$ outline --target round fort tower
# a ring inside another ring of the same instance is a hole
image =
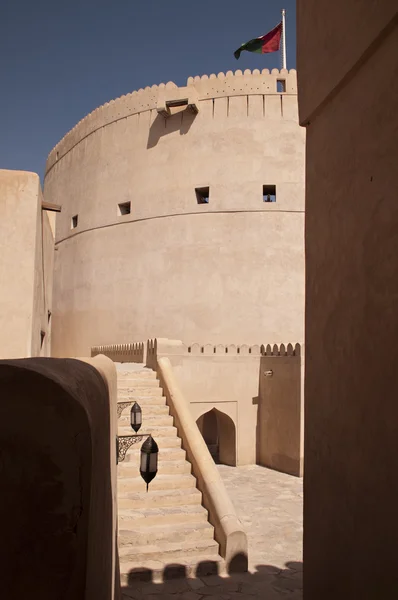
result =
[[[145,340],[150,337],[166,337],[187,342],[235,344],[303,342],[304,325],[304,182],[305,132],[298,124],[296,71],[249,71],[189,78],[185,88],[170,83],[139,90],[97,108],[74,127],[48,155],[44,191],[46,200],[63,206],[57,222],[52,333],[53,355],[89,355],[91,346]]]

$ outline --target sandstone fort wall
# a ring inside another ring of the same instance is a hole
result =
[[[1,288],[0,307],[0,358],[21,358],[35,356],[49,356],[51,351],[51,322],[54,252],[54,214],[43,210],[40,181],[37,174],[23,171],[0,170],[0,284]]]
[[[171,83],[134,92],[96,109],[67,134],[49,155],[45,183],[45,200],[63,205],[57,222],[53,328],[53,354],[88,354],[92,346],[158,337],[231,344],[239,340],[255,345],[265,338],[277,343],[287,339],[303,340],[304,286],[304,132],[298,125],[295,71],[249,71],[190,78],[184,88]],[[276,186],[276,202],[263,202],[263,185]],[[198,205],[196,189],[209,187],[209,203]],[[121,215],[119,205],[129,203],[130,213]],[[167,115],[163,109],[168,101],[174,104]],[[180,106],[185,97],[190,106]]]

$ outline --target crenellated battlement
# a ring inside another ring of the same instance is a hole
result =
[[[297,79],[295,70],[262,69],[261,73],[258,69],[252,71],[248,70],[205,75],[192,77],[188,77],[186,90],[193,90],[200,109],[200,104],[210,100],[214,101],[221,98],[231,98],[239,96],[285,96],[297,94]],[[171,96],[173,90],[182,90],[174,82],[168,82],[135,91],[108,102],[95,109],[76,124],[61,140],[50,153],[47,160],[46,173],[68,152],[82,140],[99,129],[119,120],[147,111],[154,111],[154,119],[159,100],[163,95]],[[281,86],[283,91],[278,91],[278,81]],[[234,115],[233,110],[229,116]]]
[[[144,343],[129,343],[125,344],[118,344],[95,346],[91,348],[91,357],[94,357],[98,355],[104,355],[106,356],[115,362],[133,362],[140,363],[144,362],[145,352],[145,347]]]
[[[275,94],[280,93],[277,89],[277,81],[283,82],[284,93],[297,94],[297,77],[296,70],[292,69],[289,71],[285,69],[280,70],[276,69],[272,69],[254,70],[246,69],[245,71],[237,70],[235,72],[229,71],[225,73],[221,72],[216,75],[215,74],[189,77],[187,81],[187,86],[195,86],[200,95],[201,99],[212,98],[220,96],[225,96],[263,94]]]
[[[247,356],[258,357],[262,356],[273,357],[301,356],[301,346],[297,343],[294,345],[290,343],[287,344],[261,345],[210,344],[203,344],[195,343],[188,345],[179,340],[171,340],[163,338],[157,338],[153,339],[149,339],[145,345],[143,342],[95,346],[91,348],[91,357],[103,354],[110,358],[115,362],[144,362],[145,358],[145,349],[147,358],[152,366],[155,362],[158,355],[198,356]]]
[[[301,356],[301,346],[297,342],[294,346],[290,343],[285,346],[283,343],[279,345],[275,344],[272,346],[268,344],[266,346],[262,345],[261,348],[261,355],[264,356]]]
[[[295,344],[295,347],[290,343],[286,345],[282,343],[281,345],[274,344],[273,346],[269,345],[251,345],[251,346],[244,344],[240,345],[230,344],[226,345],[220,344],[216,345],[208,344],[203,345],[196,343],[189,346],[183,345],[183,354],[201,355],[215,355],[266,356],[300,356],[300,344]]]
[[[262,69],[261,71],[258,69],[250,70],[252,69],[246,69],[243,71],[239,69],[234,71],[229,70],[226,73],[222,72],[215,74],[214,73],[209,75],[205,74],[187,78],[187,85],[201,81],[207,81],[213,79],[221,79],[235,77],[247,76],[270,75],[279,77],[293,75],[295,76],[297,70],[293,69],[288,70],[286,69],[280,69],[275,68],[270,71],[269,69]]]

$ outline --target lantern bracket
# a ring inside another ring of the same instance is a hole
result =
[[[116,436],[116,443],[117,463],[124,461],[127,452],[132,445],[139,442],[143,440],[143,438],[147,438],[152,434],[146,433],[142,433],[140,434],[130,435]]]
[[[125,401],[127,402],[123,402],[117,403],[117,415],[118,419],[119,419],[124,409],[133,404],[134,404],[134,401]]]

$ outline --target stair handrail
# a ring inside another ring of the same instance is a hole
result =
[[[215,539],[219,543],[221,556],[225,559],[228,572],[242,572],[247,571],[248,561],[248,544],[246,534],[224,485],[222,479],[191,412],[189,405],[182,392],[175,376],[170,359],[166,357],[158,357],[157,362],[157,373],[172,415],[188,459],[192,466],[194,476],[196,477],[198,489],[202,492],[204,507],[208,510],[210,522],[213,526],[215,531]]]

